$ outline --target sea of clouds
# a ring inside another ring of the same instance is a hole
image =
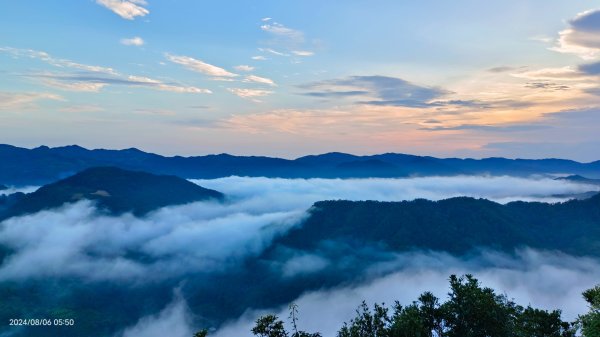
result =
[[[104,281],[140,284],[178,278],[190,273],[228,270],[245,258],[260,254],[277,236],[302,223],[311,205],[317,201],[338,199],[396,201],[423,198],[435,200],[458,196],[485,198],[504,203],[515,200],[557,202],[566,200],[566,195],[597,191],[600,187],[544,178],[534,179],[507,177],[437,177],[393,179],[285,179],[229,177],[209,180],[193,180],[196,184],[226,193],[227,202],[201,202],[163,208],[139,218],[129,214],[110,216],[99,214],[91,202],[83,201],[56,209],[9,219],[0,224],[0,243],[14,251],[0,266],[0,281],[70,277],[79,277],[88,281]],[[579,259],[550,252],[528,251],[521,252],[516,258],[490,252],[466,260],[439,253],[424,252],[399,255],[385,266],[387,270],[383,276],[372,278],[365,284],[331,290],[306,293],[295,301],[300,305],[302,329],[322,331],[325,336],[333,334],[344,320],[348,320],[362,299],[372,302],[396,299],[408,304],[423,291],[430,290],[442,298],[447,291],[447,277],[452,273],[473,272],[487,285],[508,293],[521,303],[550,308],[563,308],[570,319],[585,309],[579,293],[600,279],[600,266],[594,259]],[[170,336],[189,336],[191,315],[182,296],[178,295],[170,305],[156,315],[140,318],[140,322],[122,331],[125,336],[159,336],[161,331],[169,331]],[[282,267],[282,277],[293,275],[305,267],[327,268],[327,260],[317,255],[297,255],[289,258]],[[245,315],[227,324],[215,333],[220,337],[247,335],[253,320],[262,312],[249,308]],[[132,252],[145,257],[144,262],[130,258]],[[282,308],[272,308],[283,317],[288,317]]]

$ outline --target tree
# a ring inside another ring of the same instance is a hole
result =
[[[588,313],[579,316],[578,322],[582,330],[583,336],[588,337],[600,337],[600,285],[598,285],[593,288],[587,290],[583,292],[583,296],[589,306],[589,310]]]
[[[402,306],[397,300],[392,307],[375,303],[371,309],[364,300],[356,310],[356,316],[343,326],[338,332],[337,337],[575,337],[576,327],[562,320],[560,310],[549,311],[517,305],[505,296],[496,294],[493,289],[481,286],[476,278],[468,274],[460,277],[450,275],[450,290],[447,301],[440,305],[439,299],[429,292],[424,293],[410,305]],[[584,297],[590,305],[590,312],[580,317],[579,322],[585,337],[600,337],[600,285],[583,293]],[[288,337],[282,322],[272,314],[259,318],[252,332],[259,337]],[[320,337],[319,333],[310,334],[298,330],[298,307],[293,304],[289,306],[291,323],[293,330],[292,337]]]
[[[289,333],[285,330],[284,323],[275,315],[265,315],[256,320],[255,327],[251,330],[254,335],[261,337],[288,337]],[[289,317],[291,320],[293,330],[292,337],[321,337],[321,333],[309,333],[304,331],[298,330],[297,324],[298,320],[298,308],[296,304],[293,303],[289,305],[290,314]]]
[[[390,325],[391,321],[388,315],[388,309],[383,305],[375,304],[372,312],[364,300],[356,311],[357,316],[351,320],[349,326],[346,322],[338,333],[338,337],[389,337]]]
[[[514,326],[515,306],[513,302],[507,300],[504,296],[496,295],[492,288],[481,288],[478,281],[471,275],[468,274],[459,278],[455,275],[451,275],[450,280],[451,291],[449,294],[449,300],[443,304],[441,309],[444,322],[445,331],[445,335],[449,337],[483,337],[487,336],[502,337],[509,337]]]
[[[203,329],[195,333],[193,337],[206,337],[208,333],[208,330],[207,329]]]
[[[540,337],[575,337],[575,330],[573,326],[567,322],[563,322],[560,317],[561,315],[561,310],[547,311],[533,308],[529,306],[524,309],[519,306],[518,309],[517,322],[514,335],[518,337],[527,337],[531,336]]]
[[[257,319],[255,326],[251,331],[255,335],[261,337],[287,337],[288,334],[283,325],[283,321],[279,320],[276,315],[266,315]]]

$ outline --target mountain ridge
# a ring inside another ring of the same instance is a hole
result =
[[[226,177],[234,175],[256,177],[299,178],[355,178],[470,175],[503,175],[520,176],[543,175],[579,175],[596,179],[600,178],[600,161],[582,163],[571,160],[551,158],[547,159],[513,159],[494,157],[480,159],[464,158],[440,158],[397,153],[388,153],[360,156],[338,152],[332,152],[289,159],[263,156],[237,156],[223,153],[200,156],[164,156],[132,148],[119,150],[99,149],[89,149],[76,145],[57,147],[40,146],[32,149],[22,148],[10,145],[0,144],[0,180],[3,184],[19,186],[26,185],[42,185],[71,175],[91,167],[110,166],[159,174],[173,175],[188,179],[206,179]]]
[[[130,212],[138,217],[162,207],[212,199],[218,201],[224,200],[225,196],[220,192],[202,187],[188,181],[175,176],[159,175],[138,171],[131,171],[113,167],[93,167],[61,180],[43,186],[34,192],[27,194],[20,193],[12,196],[12,200],[6,200],[4,209],[0,209],[0,221],[15,216],[24,215],[55,208],[84,199],[93,201],[99,209],[114,215]]]

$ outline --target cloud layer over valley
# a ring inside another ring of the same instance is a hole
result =
[[[485,198],[502,202],[522,200],[560,201],[566,199],[557,195],[576,194],[598,189],[598,187],[548,179],[528,179],[509,177],[440,177],[401,179],[280,179],[231,177],[219,179],[194,181],[203,186],[224,192],[230,200],[223,204],[202,202],[161,209],[143,218],[126,215],[115,217],[98,214],[91,203],[85,201],[55,209],[4,221],[0,228],[0,243],[14,250],[13,254],[6,258],[0,268],[0,280],[55,276],[78,276],[93,280],[145,281],[172,277],[201,271],[205,272],[227,269],[249,255],[257,255],[270,244],[273,237],[300,223],[309,207],[316,201],[337,199],[395,201],[424,198],[437,200],[462,195]],[[290,274],[293,269],[293,263],[287,267]]]
[[[247,335],[254,319],[268,308],[286,318],[284,303],[256,304],[266,285],[270,288],[281,286],[286,296],[300,296],[295,301],[300,307],[302,329],[333,335],[343,321],[350,319],[361,300],[389,302],[396,299],[408,304],[425,290],[430,290],[443,299],[447,290],[447,279],[450,274],[472,272],[486,284],[512,296],[520,303],[547,308],[563,308],[568,319],[586,309],[579,292],[600,280],[600,263],[592,258],[575,258],[555,252],[542,252],[525,249],[513,256],[487,251],[461,258],[438,252],[420,252],[400,253],[383,250],[379,247],[348,248],[343,242],[333,242],[314,251],[305,251],[282,247],[263,255],[276,237],[301,224],[312,204],[317,201],[338,199],[396,201],[424,198],[437,200],[463,195],[505,202],[514,200],[563,201],[567,196],[598,190],[598,186],[580,184],[547,178],[531,179],[508,177],[439,177],[395,179],[286,179],[230,177],[212,180],[193,180],[199,185],[223,192],[228,197],[224,203],[202,202],[163,208],[142,217],[130,215],[110,216],[98,211],[92,202],[83,201],[21,217],[10,218],[0,223],[0,244],[6,249],[0,272],[0,282],[37,282],[78,280],[92,289],[105,286],[129,289],[160,289],[163,298],[154,302],[152,313],[140,310],[125,324],[117,326],[122,335],[158,336],[167,331],[173,336],[185,336],[207,324],[201,318],[221,309],[207,321],[218,329],[215,336],[223,337]],[[289,290],[306,279],[327,279],[321,289],[313,287],[297,293]],[[248,298],[237,298],[235,310],[227,305],[241,287]],[[219,291],[232,292],[229,296],[220,302],[212,296]],[[176,294],[170,304],[167,294],[172,291]],[[246,282],[259,282],[249,288]],[[221,326],[223,318],[230,320]],[[134,302],[142,297],[132,297]]]

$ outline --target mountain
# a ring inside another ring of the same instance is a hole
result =
[[[101,149],[89,150],[76,145],[51,148],[44,146],[32,149],[21,148],[9,145],[0,145],[0,181],[9,185],[41,185],[67,177],[90,167],[113,166],[129,170],[142,171],[158,174],[174,175],[183,178],[207,179],[231,176],[256,176],[290,178],[344,178],[470,175],[506,175],[519,176],[542,175],[580,175],[596,179],[600,178],[600,161],[587,163],[558,159],[543,159],[539,160],[494,158],[476,159],[440,158],[392,153],[364,156],[359,156],[341,153],[331,153],[301,157],[293,160],[258,156],[236,156],[225,154],[185,157],[179,156],[167,157],[142,151],[134,148],[119,150],[109,150]]]
[[[507,251],[522,247],[557,250],[576,255],[591,255],[600,257],[600,193],[584,200],[571,200],[563,203],[513,202],[504,205],[487,200],[461,197],[437,201],[418,199],[413,201],[391,202],[365,201],[323,201],[315,203],[310,212],[310,216],[304,223],[277,240],[275,244],[298,250],[316,250],[325,242],[344,242],[352,247],[382,246],[386,249],[397,252],[418,249],[447,251],[456,254],[464,254],[471,250],[484,247]]]
[[[13,216],[37,212],[41,210],[55,208],[64,204],[84,199],[95,201],[100,208],[112,214],[120,214],[126,212],[131,212],[136,215],[143,215],[153,210],[170,205],[176,205],[209,199],[224,200],[224,195],[219,192],[201,187],[184,179],[175,176],[157,175],[136,171],[130,171],[113,167],[97,167],[88,169],[69,177],[42,187],[32,193],[21,196],[0,214],[0,220]]]
[[[570,175],[570,176],[555,178],[555,180],[569,181],[571,182],[584,184],[591,185],[600,185],[600,179],[591,179],[584,177],[580,175]]]

